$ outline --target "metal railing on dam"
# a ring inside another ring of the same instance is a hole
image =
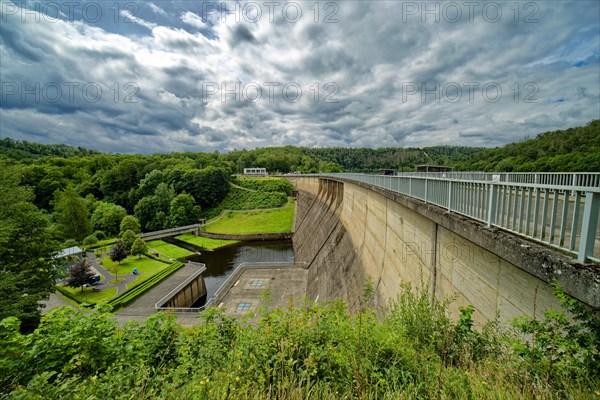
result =
[[[399,173],[394,176],[353,173],[340,173],[313,175],[323,177],[340,178],[365,183],[415,198],[445,208],[450,211],[523,236],[538,242],[555,247],[576,255],[581,263],[589,260],[600,261],[599,215],[600,203],[600,173],[497,173],[475,172],[441,172],[437,173]]]

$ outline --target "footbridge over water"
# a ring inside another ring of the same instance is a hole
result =
[[[201,232],[201,224],[194,224],[190,225],[173,228],[156,231],[139,234],[139,236],[142,240],[147,241],[156,240],[164,238],[169,237],[180,235],[186,233],[193,233],[197,235]]]
[[[382,309],[399,294],[402,281],[426,288],[438,297],[457,296],[452,309],[471,304],[477,309],[476,317],[481,321],[493,319],[498,312],[502,321],[523,314],[541,316],[546,309],[559,306],[549,282],[557,280],[566,292],[593,308],[600,311],[600,232],[598,215],[600,207],[600,174],[558,174],[499,174],[452,172],[423,174],[417,173],[392,176],[357,174],[338,174],[286,176],[298,189],[295,233],[293,238],[296,261],[308,264],[307,297],[320,301],[341,298],[353,309],[357,309],[364,284],[370,278],[374,284],[376,308]]]

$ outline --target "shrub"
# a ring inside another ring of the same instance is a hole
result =
[[[86,246],[93,245],[97,243],[99,239],[97,237],[95,234],[91,234],[84,238],[82,244]]]

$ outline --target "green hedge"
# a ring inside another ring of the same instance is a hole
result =
[[[287,197],[286,193],[280,192],[253,192],[238,188],[232,187],[225,199],[218,207],[212,208],[202,212],[202,217],[209,219],[216,217],[224,210],[239,210],[262,209],[275,208],[284,206],[287,201]]]
[[[289,181],[281,178],[236,178],[231,181],[239,186],[254,190],[265,192],[282,192],[287,193],[296,189],[294,187]]]
[[[108,302],[106,303],[113,307],[113,310],[123,307],[164,279],[183,266],[184,264],[180,262],[175,262],[162,271],[155,275],[151,278],[132,289],[128,290],[117,296]]]
[[[173,261],[166,260],[159,257],[152,255],[149,251],[143,255],[145,255],[147,257],[160,262],[167,264],[171,264],[172,262]]]
[[[56,286],[56,290],[66,297],[74,301],[78,304],[83,304],[78,298],[71,293],[60,286]],[[92,306],[96,304],[94,303],[86,303],[86,305]]]

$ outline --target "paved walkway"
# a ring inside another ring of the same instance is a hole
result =
[[[104,290],[112,288],[117,288],[116,295],[127,290],[127,285],[135,280],[138,276],[132,274],[126,275],[119,275],[119,279],[124,279],[124,281],[114,284],[108,283],[108,282],[117,278],[114,275],[100,264],[95,254],[88,252],[87,255],[87,259],[92,267],[97,273],[101,274],[104,278],[95,288],[99,290]],[[66,301],[56,294],[52,293],[48,301],[40,302],[46,306],[41,310],[44,314],[55,308],[63,306],[68,306],[75,308],[72,304]]]
[[[104,280],[100,281],[100,282],[96,287],[101,290],[109,289],[116,287],[117,291],[116,295],[117,295],[127,290],[127,285],[137,279],[138,275],[119,275],[119,279],[123,278],[125,280],[116,284],[111,284],[107,282],[116,279],[116,276],[102,266],[98,261],[96,255],[92,253],[88,253],[87,258],[92,267],[100,274],[104,276]]]
[[[45,314],[53,309],[64,306],[67,306],[74,309],[77,307],[65,300],[61,297],[54,293],[51,293],[49,299],[40,303],[44,305],[42,309],[42,314]]]
[[[149,316],[156,313],[155,304],[189,277],[193,274],[198,271],[198,267],[191,264],[187,264],[170,276],[139,297],[132,303],[115,314],[116,319],[122,324],[133,320],[141,322],[145,321]],[[199,313],[188,313],[184,314],[177,314],[178,322],[187,325],[193,325],[200,322],[197,318]]]

